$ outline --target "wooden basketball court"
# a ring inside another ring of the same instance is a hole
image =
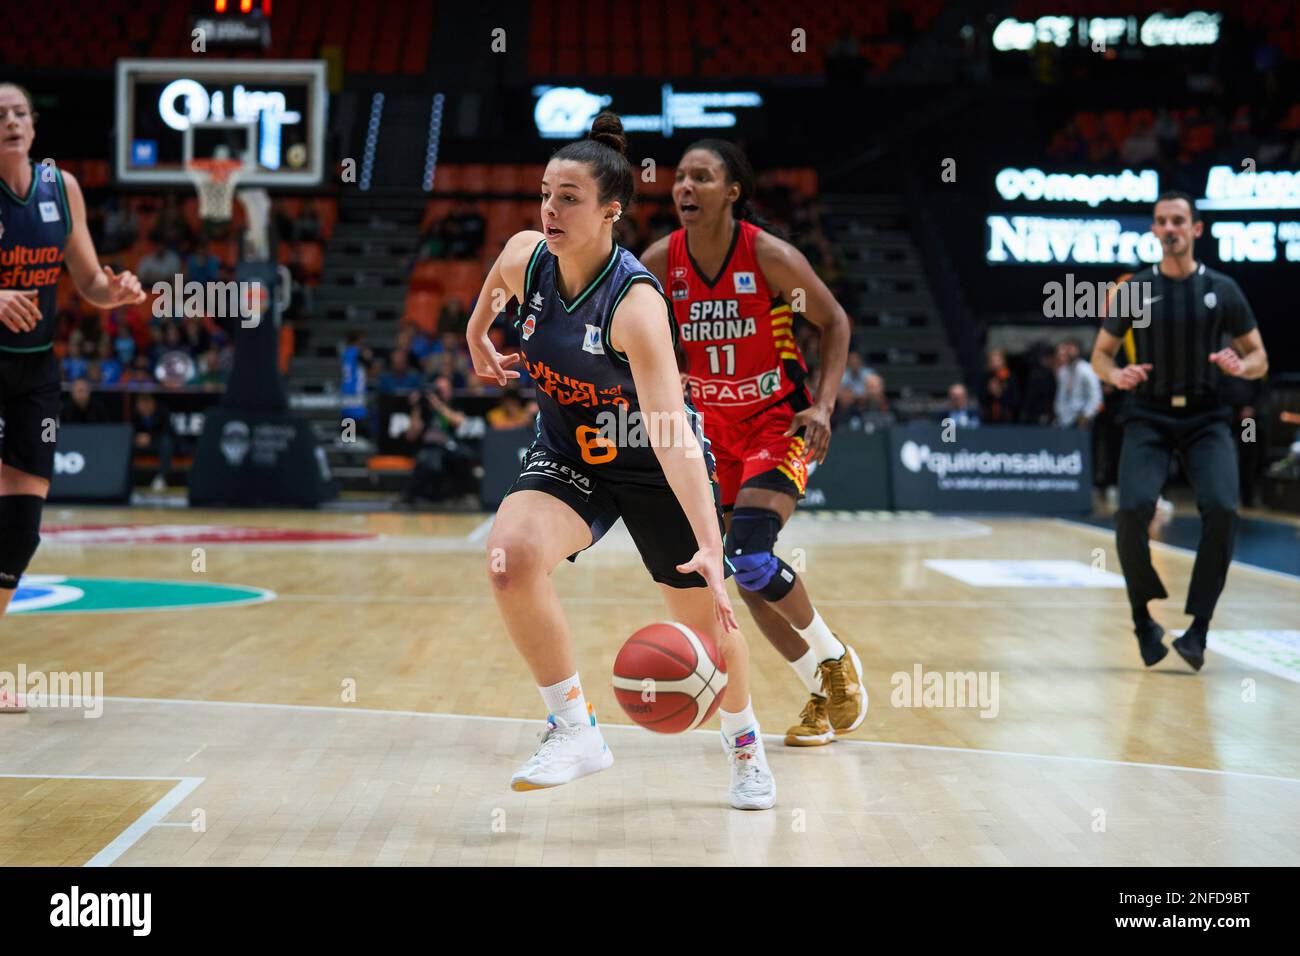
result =
[[[822,616],[861,652],[872,709],[859,732],[826,748],[786,749],[779,740],[805,699],[794,677],[734,598],[755,662],[754,700],[779,788],[777,808],[764,814],[730,810],[717,728],[666,738],[630,725],[613,699],[608,670],[623,638],[664,611],[621,526],[555,577],[575,634],[581,673],[617,761],[608,771],[549,792],[511,793],[509,775],[534,748],[543,716],[537,691],[499,623],[482,555],[490,516],[51,508],[31,575],[50,592],[1,624],[0,671],[102,673],[102,714],[51,706],[0,719],[0,865],[521,864],[1029,864],[1033,865],[1300,864],[1300,658],[1263,645],[1300,628],[1300,579],[1235,564],[1215,621],[1205,670],[1195,676],[1174,654],[1148,672],[1138,658],[1110,533],[1066,521],[862,513],[798,514],[782,535],[782,556],[803,569]],[[101,579],[246,587],[246,598],[222,604],[176,596],[113,607],[146,585],[103,590]],[[1156,562],[1173,596],[1155,616],[1178,631],[1192,555],[1157,545]],[[208,539],[232,528],[344,533],[343,540]],[[58,586],[84,591],[79,612]]]

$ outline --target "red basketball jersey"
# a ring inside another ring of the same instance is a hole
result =
[[[687,362],[687,374],[692,398],[708,421],[733,422],[743,420],[799,391],[806,395],[807,368],[792,331],[793,315],[789,306],[772,293],[765,280],[756,256],[756,243],[760,228],[740,220],[733,234],[732,245],[716,278],[705,277],[690,254],[684,228],[671,233],[668,255],[668,289]]]

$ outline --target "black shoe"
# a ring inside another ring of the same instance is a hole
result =
[[[1135,633],[1138,640],[1140,652],[1145,665],[1150,667],[1158,663],[1167,656],[1168,650],[1163,643],[1164,629],[1153,619],[1149,619],[1142,624],[1135,626]]]
[[[1207,628],[1193,623],[1181,636],[1172,642],[1172,646],[1189,666],[1195,671],[1199,671],[1203,668],[1207,637]]]

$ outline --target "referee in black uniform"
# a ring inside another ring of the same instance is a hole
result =
[[[1164,629],[1148,615],[1147,601],[1168,596],[1150,558],[1148,528],[1174,452],[1180,454],[1203,522],[1185,610],[1195,620],[1172,645],[1194,670],[1202,668],[1210,619],[1225,582],[1232,555],[1238,504],[1238,463],[1231,409],[1218,393],[1223,374],[1254,380],[1266,375],[1269,363],[1252,310],[1235,281],[1193,259],[1193,245],[1204,229],[1193,199],[1183,192],[1165,192],[1155,203],[1152,230],[1162,243],[1163,257],[1159,265],[1137,271],[1129,281],[1138,283],[1129,316],[1108,314],[1098,334],[1091,364],[1103,382],[1133,393],[1120,420],[1125,428],[1119,466],[1119,508],[1116,515],[1117,545],[1142,657],[1148,667],[1165,657]],[[1129,365],[1119,368],[1114,358],[1122,344],[1129,345]]]

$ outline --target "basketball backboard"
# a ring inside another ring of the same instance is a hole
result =
[[[268,61],[254,60],[205,61],[136,59],[117,61],[115,172],[120,183],[188,184],[185,160],[208,155],[225,138],[235,137],[226,147],[233,149],[232,158],[249,153],[249,165],[241,179],[243,185],[268,187],[319,185],[323,175],[327,98],[325,64],[321,61]]]

